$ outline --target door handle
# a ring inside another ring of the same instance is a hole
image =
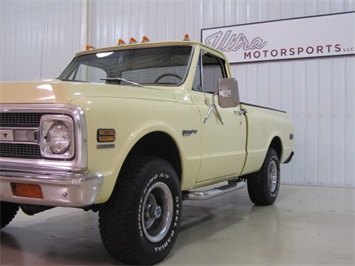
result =
[[[245,115],[247,113],[246,109],[241,109],[239,110],[235,110],[234,113],[236,115]]]

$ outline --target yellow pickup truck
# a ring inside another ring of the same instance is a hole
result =
[[[227,59],[221,52],[197,42],[187,41],[169,42],[150,42],[125,44],[99,49],[91,49],[78,53],[60,76],[56,79],[31,82],[8,82],[0,84],[0,195],[1,229],[9,224],[19,209],[30,215],[58,206],[72,207],[98,211],[100,232],[103,243],[109,254],[121,262],[132,264],[154,264],[164,259],[172,248],[177,237],[181,218],[183,200],[200,200],[209,199],[247,186],[251,202],[260,205],[268,205],[274,203],[280,188],[280,164],[289,162],[293,155],[293,128],[286,112],[240,102],[238,84],[231,74]]]

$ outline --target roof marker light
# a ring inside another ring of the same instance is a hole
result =
[[[147,36],[143,36],[142,39],[141,43],[142,42],[143,43],[150,42],[149,38]]]
[[[137,43],[137,42],[132,36],[129,41],[129,44],[132,44]]]
[[[91,50],[97,49],[96,48],[90,45],[86,45],[86,51]]]
[[[126,44],[123,39],[119,39],[117,44],[119,45],[123,45]]]
[[[187,34],[185,34],[184,37],[184,39],[182,40],[186,41],[190,41],[189,35]]]

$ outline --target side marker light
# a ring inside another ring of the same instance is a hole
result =
[[[97,141],[100,142],[114,142],[115,140],[115,130],[113,129],[98,129],[97,134]]]
[[[42,189],[41,189],[40,185],[35,184],[15,183],[11,183],[12,192],[14,196],[23,197],[33,198],[42,199],[44,198],[43,195]]]

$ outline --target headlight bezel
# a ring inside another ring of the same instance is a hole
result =
[[[41,154],[44,158],[52,159],[71,160],[75,155],[75,131],[74,122],[72,118],[68,115],[63,115],[52,114],[48,115],[42,115],[40,123],[40,132],[39,136],[40,140],[39,142],[40,146]],[[48,134],[51,128],[56,125],[64,125],[68,130],[70,140],[68,142],[68,146],[63,153],[57,153],[52,150]]]

